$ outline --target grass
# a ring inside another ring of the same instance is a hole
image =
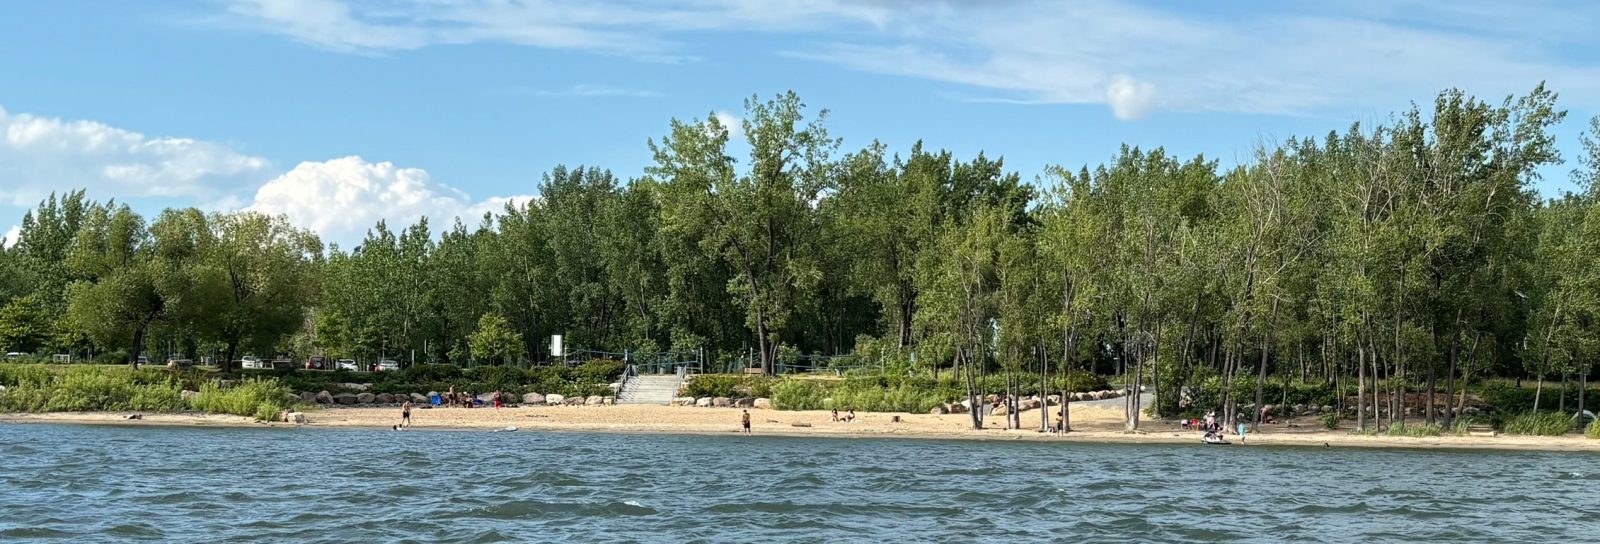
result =
[[[202,385],[198,395],[191,403],[195,409],[212,412],[254,417],[259,420],[266,421],[276,420],[281,411],[294,408],[297,403],[292,400],[293,396],[288,388],[273,380],[246,380],[228,388],[223,388],[213,382]]]
[[[18,412],[145,411],[176,411],[185,408],[180,393],[180,381],[177,376],[150,369],[136,371],[126,367],[89,365],[51,368],[40,365],[0,365],[0,385],[6,385],[6,392],[0,396],[0,410]]]
[[[1573,424],[1570,417],[1562,413],[1547,411],[1526,411],[1511,416],[1502,422],[1502,432],[1512,435],[1557,436],[1565,435],[1572,428]]]
[[[1600,439],[1600,419],[1597,419],[1590,422],[1585,429],[1585,437],[1589,439]]]

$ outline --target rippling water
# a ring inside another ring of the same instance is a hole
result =
[[[1600,540],[1600,455],[1566,453],[1407,451],[1188,446],[581,434],[0,425],[0,540],[307,542],[689,541],[904,542],[939,541],[1302,541],[1572,542]]]

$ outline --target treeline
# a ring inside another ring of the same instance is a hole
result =
[[[1225,406],[1261,402],[1261,383],[1269,376],[1332,382],[1357,390],[1372,412],[1405,413],[1405,388],[1456,395],[1472,376],[1582,378],[1600,352],[1600,214],[1595,205],[1600,148],[1589,135],[1573,179],[1583,192],[1542,201],[1532,187],[1542,168],[1562,163],[1550,129],[1566,115],[1544,86],[1493,104],[1450,90],[1385,122],[1262,147],[1247,164],[1222,168],[1215,160],[1126,147],[1106,165],[1051,169],[1031,184],[984,154],[967,160],[917,147],[896,155],[878,143],[849,153],[827,132],[825,111],[811,115],[792,92],[769,101],[749,100],[739,132],[707,119],[672,122],[667,135],[648,144],[655,160],[642,177],[624,182],[600,168],[555,168],[538,184],[538,199],[435,232],[426,221],[397,230],[379,222],[354,249],[324,249],[315,236],[270,216],[168,210],[149,223],[119,204],[90,202],[81,192],[51,198],[24,218],[20,243],[0,255],[0,344],[18,352],[88,348],[140,353],[146,337],[179,338],[185,352],[220,345],[228,351],[312,353],[364,358],[413,352],[432,362],[544,360],[550,334],[565,334],[569,345],[614,352],[704,348],[711,357],[753,356],[766,369],[783,353],[853,353],[900,368],[953,369],[972,382],[998,370],[1048,376],[1076,369],[1124,376],[1129,383],[1154,387],[1162,411],[1175,410],[1186,388],[1217,380]],[[743,133],[745,156],[732,157],[731,135]]]

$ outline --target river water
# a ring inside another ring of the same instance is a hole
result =
[[[1119,445],[959,441],[587,434],[63,426],[0,424],[0,540],[243,542],[478,542],[574,540],[590,542],[790,542],[1061,541],[1600,542],[1600,455],[1567,453],[1429,451],[1179,445]]]

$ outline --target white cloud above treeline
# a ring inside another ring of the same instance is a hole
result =
[[[500,212],[507,203],[523,205],[531,198],[525,195],[495,196],[477,201],[458,189],[436,181],[422,168],[398,166],[390,162],[369,162],[357,156],[302,162],[285,173],[266,159],[241,153],[225,144],[177,137],[150,137],[134,131],[86,120],[71,120],[21,113],[9,113],[0,107],[0,181],[0,203],[29,208],[53,192],[85,189],[90,198],[99,200],[153,197],[176,206],[195,206],[211,211],[251,210],[286,216],[292,223],[313,230],[328,241],[349,247],[360,241],[369,228],[384,219],[397,231],[426,216],[436,231],[449,226],[458,216],[472,226],[487,211]],[[6,248],[15,243],[19,228],[13,226],[0,241]]]

